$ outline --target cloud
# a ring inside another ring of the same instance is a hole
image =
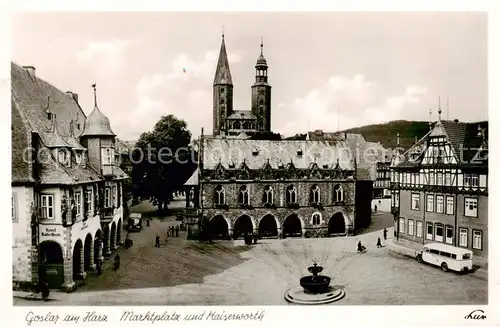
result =
[[[165,70],[142,77],[136,86],[137,98],[137,107],[117,123],[117,131],[121,138],[128,139],[137,139],[142,132],[150,130],[162,115],[172,114],[187,122],[189,130],[195,135],[199,134],[203,125],[206,129],[204,133],[210,133],[212,125],[212,87],[219,51],[211,50],[206,52],[200,60],[196,60],[184,53],[178,54]],[[234,52],[227,58],[232,67],[243,59],[238,53]]]
[[[115,59],[122,54],[129,42],[123,40],[115,39],[111,39],[113,40],[105,41],[91,42],[87,44],[85,48],[77,52],[76,56],[78,61],[82,63],[86,63],[91,61],[95,59],[100,60],[106,60]]]
[[[286,135],[293,135],[297,133],[303,133],[309,130],[320,129],[327,131],[333,131],[369,124],[383,123],[390,120],[399,119],[403,116],[403,111],[411,109],[413,104],[419,104],[421,96],[428,91],[425,87],[418,85],[409,85],[401,95],[383,95],[378,89],[376,81],[369,81],[364,75],[358,74],[351,78],[344,76],[334,76],[330,78],[321,86],[312,90],[305,96],[294,100],[289,103],[282,103],[275,109],[273,122],[274,130]]]

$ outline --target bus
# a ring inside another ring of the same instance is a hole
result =
[[[131,213],[129,214],[128,223],[128,231],[141,231],[142,227],[142,214],[140,213]]]
[[[442,270],[446,272],[450,270],[458,272],[466,272],[472,270],[473,266],[473,262],[472,258],[473,254],[472,251],[466,249],[460,248],[445,244],[439,243],[430,243],[423,246],[417,256],[417,260],[420,262],[425,262],[436,266],[440,266]]]

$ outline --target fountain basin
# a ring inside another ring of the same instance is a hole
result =
[[[301,278],[300,280],[300,284],[306,293],[315,293],[313,294],[325,293],[329,291],[329,287],[331,279],[331,278],[327,276],[318,275],[316,276],[306,276]]]

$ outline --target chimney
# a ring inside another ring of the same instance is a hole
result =
[[[458,123],[460,121],[458,119],[454,119],[454,123]]]
[[[28,72],[32,78],[36,78],[36,68],[33,66],[23,66],[24,69],[28,71]]]
[[[78,94],[71,91],[66,91],[66,94],[72,97],[77,104],[78,102]]]

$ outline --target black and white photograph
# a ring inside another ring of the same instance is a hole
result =
[[[207,306],[206,315],[212,306],[277,306],[323,308],[327,306],[439,306],[462,305],[482,308],[488,305],[489,220],[488,215],[489,178],[488,59],[488,12],[138,12],[46,12],[16,12],[11,15],[10,107],[11,131],[11,174],[12,256],[12,302],[14,307],[44,307],[87,306],[97,309],[102,306]],[[130,310],[128,322],[140,319]]]

